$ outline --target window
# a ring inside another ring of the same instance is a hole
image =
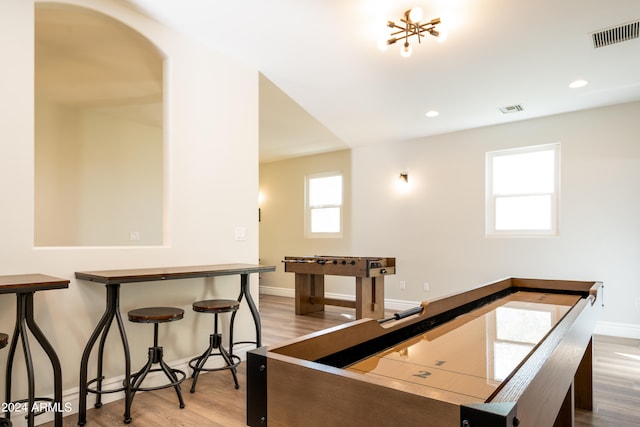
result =
[[[560,144],[547,144],[545,145],[490,152],[486,154],[486,236],[541,236],[558,235],[559,179]]]
[[[341,173],[329,173],[331,174],[313,175],[306,178],[306,193],[305,237],[342,237],[342,214],[343,192],[343,177]]]

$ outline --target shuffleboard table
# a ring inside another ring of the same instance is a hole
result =
[[[574,408],[592,410],[592,335],[598,311],[597,301],[601,282],[508,278],[461,293],[425,302],[413,310],[383,320],[362,319],[292,340],[269,348],[263,347],[247,353],[247,424],[251,426],[325,426],[329,425],[374,426],[401,425],[405,426],[518,427],[573,426]]]

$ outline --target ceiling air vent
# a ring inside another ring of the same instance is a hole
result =
[[[519,104],[517,105],[508,106],[500,108],[500,111],[504,114],[514,113],[516,112],[523,111],[523,107]]]
[[[594,48],[598,48],[626,41],[639,38],[640,34],[640,21],[636,19],[636,21],[592,33],[591,34],[594,46]]]

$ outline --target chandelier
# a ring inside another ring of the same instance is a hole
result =
[[[441,18],[436,18],[426,22],[422,22],[423,16],[423,12],[421,8],[416,7],[409,10],[405,11],[403,16],[400,20],[402,24],[397,24],[392,21],[388,21],[387,26],[395,30],[389,35],[391,36],[386,42],[387,46],[394,44],[399,41],[404,40],[403,46],[401,50],[401,54],[404,58],[410,56],[412,52],[412,48],[409,43],[410,37],[416,36],[419,44],[421,42],[421,38],[426,36],[427,33],[436,38],[440,41],[444,40],[444,34],[436,30],[436,26],[441,23]]]

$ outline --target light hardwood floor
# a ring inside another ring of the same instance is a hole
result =
[[[231,375],[227,372],[206,373],[199,377],[196,393],[189,393],[190,379],[186,380],[182,388],[186,407],[182,410],[178,406],[176,394],[172,388],[150,392],[139,393],[135,398],[132,409],[132,421],[128,426],[201,426],[224,427],[245,426],[246,397],[245,363],[239,366],[240,389],[234,389]],[[576,426],[613,427],[640,426],[640,341],[597,336],[594,341],[594,412],[578,411],[576,415]],[[295,316],[292,299],[272,296],[260,296],[260,306],[263,329],[263,344],[269,345],[349,321],[353,319],[354,310],[337,307],[327,307],[326,312],[302,316]],[[127,425],[122,421],[123,401],[106,404],[100,409],[89,409],[87,413],[87,427],[110,427]],[[64,426],[77,426],[77,413],[64,418]],[[46,423],[48,427],[54,423]]]

